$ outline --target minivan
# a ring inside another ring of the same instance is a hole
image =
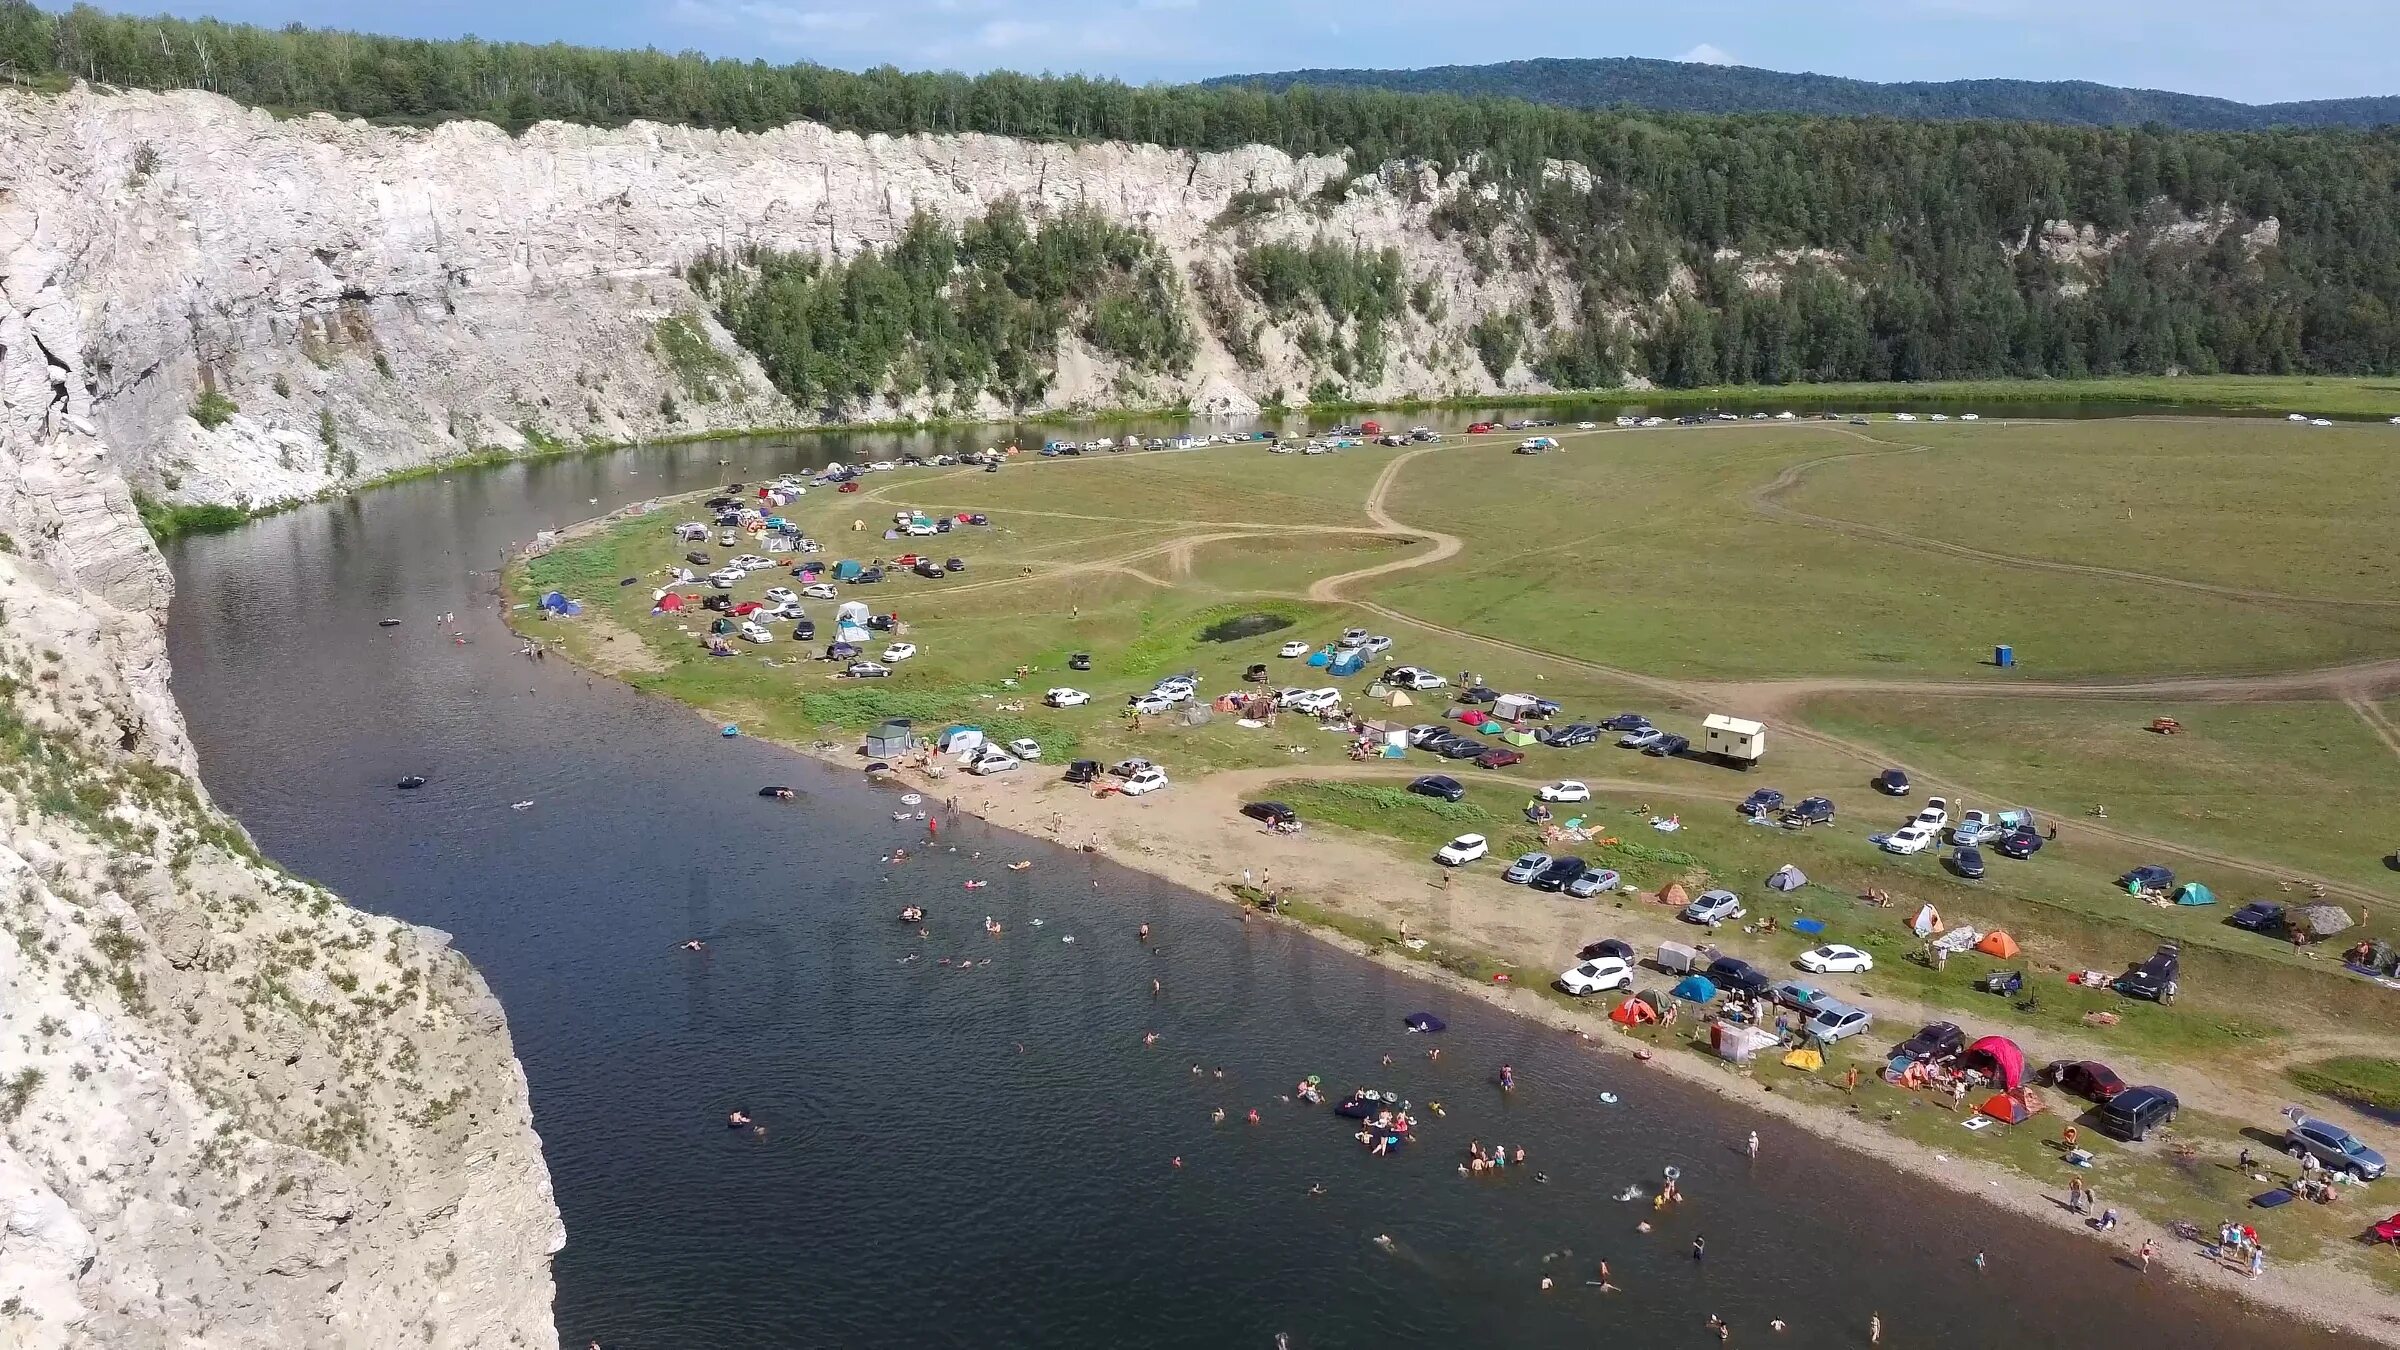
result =
[[[2174,1094],[2162,1088],[2147,1085],[2129,1088],[2098,1108],[2096,1115],[2099,1129],[2112,1137],[2132,1142],[2141,1142],[2150,1131],[2173,1120],[2179,1109],[2179,1101]]]

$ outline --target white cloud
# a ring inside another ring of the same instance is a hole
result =
[[[1723,66],[1740,64],[1733,56],[1712,44],[1703,42],[1683,53],[1675,59],[1683,62]]]
[[[975,44],[989,50],[1004,51],[1041,41],[1049,37],[1052,28],[1047,23],[1015,19],[996,19],[985,23],[976,31]]]
[[[875,16],[864,11],[813,9],[765,0],[677,0],[668,13],[671,21],[753,33],[774,44],[793,45],[834,35],[864,33],[874,24]]]
[[[1137,8],[1155,11],[1188,10],[1197,9],[1200,0],[1137,0]]]

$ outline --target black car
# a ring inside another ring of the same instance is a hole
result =
[[[1821,796],[1813,796],[1804,799],[1782,815],[1782,823],[1785,827],[1797,829],[1812,825],[1829,824],[1834,818],[1835,808],[1829,799]]]
[[[1764,816],[1781,808],[1784,801],[1784,794],[1773,788],[1761,788],[1752,791],[1736,808],[1741,814],[1754,817]]]
[[[1065,781],[1079,784],[1093,782],[1102,774],[1102,766],[1098,761],[1086,760],[1077,760],[1070,763],[1065,773]]]
[[[976,526],[984,526],[989,524],[988,517],[981,513],[970,513],[967,523]]]
[[[694,551],[684,555],[685,561],[695,566],[710,566],[710,555],[704,552]]]
[[[2173,1121],[2179,1109],[2179,1101],[2174,1094],[2160,1087],[2144,1085],[2129,1088],[2117,1094],[2100,1107],[2096,1113],[2097,1124],[2102,1133],[2134,1143],[2143,1140],[2151,1130]]]
[[[1614,957],[1631,963],[1635,958],[1635,949],[1628,943],[1614,938],[1601,940],[1583,947],[1578,954],[1578,959],[1586,961],[1606,957]]]
[[[1995,850],[2008,858],[2020,860],[2027,859],[2042,848],[2043,840],[2041,834],[2029,829],[2020,829],[2003,836],[1994,846]]]
[[[2285,906],[2273,902],[2255,901],[2243,905],[2229,917],[2228,922],[2236,928],[2263,934],[2274,933],[2282,928],[2285,918]]]
[[[792,637],[797,641],[812,641],[817,635],[816,627],[813,621],[806,618],[800,618],[795,621]]]
[[[1244,804],[1241,809],[1242,816],[1275,826],[1297,825],[1298,819],[1296,811],[1285,803],[1274,801],[1258,801]]]
[[[1431,775],[1415,779],[1408,786],[1407,791],[1419,795],[1439,798],[1452,802],[1461,801],[1465,794],[1463,786],[1456,779],[1443,775]]]
[[[1772,982],[1769,976],[1743,960],[1731,957],[1719,957],[1710,963],[1705,972],[1709,980],[1721,989],[1738,991],[1746,995],[1761,995],[1771,987]]]
[[[1621,713],[1603,720],[1597,725],[1605,731],[1622,733],[1641,730],[1651,726],[1650,721],[1644,715],[1633,713]]]
[[[1496,702],[1500,696],[1498,692],[1486,686],[1476,685],[1460,691],[1457,696],[1457,701],[1463,704],[1474,705],[1486,705]]]
[[[1554,748],[1572,748],[1595,743],[1599,738],[1601,729],[1598,725],[1589,723],[1575,723],[1536,733],[1537,740]]]
[[[2162,945],[2149,957],[2116,979],[2111,987],[2123,996],[2170,1004],[2176,995],[2179,970],[2179,948],[2174,942]]]
[[[1951,870],[1961,877],[1967,879],[1980,879],[1986,875],[1986,864],[1981,852],[1973,846],[1960,846],[1953,851],[1950,860]]]
[[[1088,653],[1078,652],[1070,655],[1068,663],[1070,669],[1080,671],[1090,671],[1092,667],[1092,656]]]
[[[928,579],[942,579],[947,575],[940,565],[930,560],[923,560],[914,565],[911,570],[918,576]]]
[[[1880,791],[1893,796],[1907,796],[1911,790],[1910,780],[1905,771],[1895,767],[1884,770],[1874,779],[1874,786]]]
[[[1580,858],[1569,856],[1555,858],[1550,865],[1531,879],[1528,884],[1534,889],[1549,891],[1560,891],[1586,869],[1586,862]]]
[[[734,603],[733,597],[729,594],[719,592],[705,596],[702,601],[702,609],[721,613],[730,611]]]
[[[958,573],[967,570],[967,562],[962,558],[954,557],[946,560],[943,566],[945,571],[951,573]]]
[[[713,510],[739,505],[735,498],[723,495],[708,498],[704,505]]]
[[[1465,737],[1454,737],[1440,744],[1439,752],[1445,759],[1470,759],[1482,755],[1489,747],[1473,738]]]
[[[1897,1047],[1895,1054],[1907,1058],[1943,1062],[1953,1059],[1963,1052],[1966,1042],[1965,1032],[1956,1025],[1946,1022],[1935,1022],[1921,1027],[1917,1033]]]
[[[1690,748],[1689,738],[1678,735],[1667,735],[1645,747],[1642,753],[1654,757],[1678,757]]]

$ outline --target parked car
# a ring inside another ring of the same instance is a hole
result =
[[[2179,1101],[2173,1093],[2160,1087],[2145,1085],[2125,1089],[2100,1106],[2096,1116],[2097,1127],[2106,1135],[2130,1142],[2141,1142],[2152,1130],[2172,1121],[2179,1110]]]
[[[798,602],[799,596],[789,588],[779,586],[767,588],[763,595],[764,602],[771,605],[793,604]]]
[[[1947,1022],[1928,1023],[1895,1049],[1896,1056],[1939,1063],[1955,1059],[1965,1049],[1966,1037],[1961,1027]]]
[[[1835,816],[1835,806],[1827,797],[1813,796],[1804,799],[1783,814],[1781,823],[1788,828],[1800,829],[1812,825],[1830,824]]]
[[[2161,945],[2152,955],[2112,982],[2112,989],[2123,995],[2155,1002],[2172,1003],[2175,997],[2179,970],[2179,946],[2170,942]]]
[[[1097,780],[1104,773],[1099,761],[1084,759],[1071,762],[1064,776],[1068,783],[1087,784]]]
[[[1743,917],[1746,912],[1736,893],[1719,889],[1712,889],[1703,893],[1686,905],[1679,915],[1685,921],[1700,924],[1714,924],[1732,921]]]
[[[947,575],[943,567],[929,558],[917,562],[909,569],[912,573],[926,579],[941,579]]]
[[[1574,723],[1559,727],[1544,729],[1535,733],[1537,740],[1554,748],[1573,748],[1591,744],[1598,740],[1601,730],[1595,723]]]
[[[2174,885],[2175,875],[2171,869],[2160,865],[2142,865],[2132,869],[2118,880],[2118,885],[2131,890],[2168,890]]]
[[[1128,706],[1136,713],[1142,715],[1153,715],[1162,714],[1171,710],[1174,705],[1171,701],[1155,693],[1130,695]]]
[[[1969,846],[1961,846],[1954,849],[1950,857],[1951,870],[1964,879],[1980,879],[1986,875],[1986,863],[1979,849]]]
[[[1239,811],[1242,816],[1276,827],[1296,825],[1300,822],[1297,812],[1287,804],[1276,801],[1258,801],[1244,804]]]
[[[1449,866],[1457,866],[1487,857],[1490,851],[1488,840],[1480,834],[1463,834],[1441,847],[1434,855],[1436,861]]]
[[[1008,743],[1006,747],[1009,753],[1022,760],[1031,761],[1039,761],[1044,753],[1038,742],[1030,738],[1019,738]]]
[[[1995,850],[2006,857],[2019,860],[2027,859],[2042,848],[2043,840],[2040,834],[2030,829],[2018,829],[2004,836],[1994,846]]]
[[[1665,738],[1666,733],[1654,727],[1645,727],[1627,733],[1619,738],[1617,745],[1622,748],[1642,750]]]
[[[1169,786],[1169,781],[1163,769],[1152,766],[1139,771],[1126,779],[1120,791],[1127,795],[1143,795]]]
[[[1603,720],[1598,724],[1602,730],[1614,732],[1626,732],[1647,729],[1652,723],[1643,715],[1635,713],[1621,713]]]
[[[795,641],[806,642],[813,641],[817,635],[815,623],[804,616],[795,616],[792,636]]]
[[[2245,903],[2229,917],[2227,922],[2237,928],[2263,934],[2277,932],[2285,923],[2285,907],[2279,903],[2263,901]]]
[[[1911,790],[1910,781],[1905,771],[1895,767],[1883,770],[1874,781],[1874,786],[1879,790],[1893,796],[1907,796]]]
[[[2286,1130],[2283,1141],[2286,1152],[2295,1159],[2313,1156],[2330,1171],[2348,1173],[2363,1181],[2379,1179],[2387,1169],[2384,1157],[2341,1126],[2303,1116]]]
[[[1948,825],[1949,816],[1947,803],[1944,798],[1936,796],[1928,798],[1925,805],[1914,818],[1915,823],[1937,834]]]
[[[1566,893],[1575,898],[1589,898],[1615,890],[1621,882],[1620,874],[1610,869],[1587,869],[1567,884]]]
[[[1360,650],[1371,657],[1380,655],[1394,647],[1394,639],[1383,635],[1371,635],[1361,645]]]
[[[1768,992],[1770,999],[1778,1005],[1797,1010],[1805,1010],[1818,1000],[1827,997],[1824,991],[1804,981],[1787,980],[1778,982],[1771,986]]]
[[[1575,780],[1561,780],[1538,788],[1537,797],[1542,801],[1564,803],[1589,801],[1592,794],[1583,782]]]
[[[1443,775],[1421,776],[1408,784],[1407,791],[1414,794],[1435,797],[1454,802],[1462,800],[1465,794],[1463,786],[1456,779]]]
[[[2059,1060],[2046,1065],[2037,1075],[2037,1081],[2097,1103],[2105,1103],[2126,1091],[2128,1086],[2117,1073],[2103,1063],[2087,1060]]]
[[[962,557],[950,557],[945,560],[941,568],[945,573],[952,574],[961,573],[967,570],[967,563]]]
[[[906,642],[897,642],[888,645],[883,651],[881,659],[887,662],[897,662],[913,658],[918,653],[915,644]]]
[[[1753,790],[1736,808],[1743,815],[1756,818],[1765,816],[1781,808],[1784,801],[1784,793],[1772,788],[1761,788]]]
[[[1052,688],[1045,694],[1044,703],[1054,708],[1067,708],[1081,706],[1089,703],[1091,696],[1086,692],[1069,687]]]
[[[1997,837],[2001,831],[1994,820],[1982,809],[1970,809],[1963,812],[1959,820],[1950,830],[1952,842],[1959,845],[1973,845],[1992,837]]]
[[[1632,963],[1635,959],[1635,950],[1631,944],[1619,939],[1601,939],[1587,945],[1578,952],[1578,960],[1589,960],[1604,956],[1614,956]]]
[[[1471,706],[1481,706],[1495,703],[1501,695],[1497,690],[1481,685],[1475,685],[1460,691],[1455,698],[1458,703]]]
[[[1499,769],[1522,763],[1525,757],[1522,752],[1512,747],[1488,747],[1475,756],[1475,764],[1484,769]]]
[[[1913,822],[1885,836],[1881,842],[1881,847],[1888,852],[1905,856],[1923,852],[1936,842],[1936,834],[1920,825]]]
[[[1690,743],[1688,738],[1678,735],[1666,735],[1643,747],[1643,754],[1654,757],[1678,757],[1689,749]]]
[[[743,640],[753,643],[765,643],[772,640],[771,632],[755,621],[744,621],[736,631]]]
[[[1828,1044],[1866,1032],[1873,1024],[1868,1012],[1830,997],[1818,1000],[1809,1010],[1804,1025],[1805,1032],[1821,1042]]]
[[[1705,972],[1708,978],[1722,990],[1735,990],[1747,995],[1759,995],[1769,989],[1772,982],[1765,973],[1740,958],[1720,956],[1709,963]]]
[[[1487,747],[1479,741],[1466,737],[1453,736],[1440,742],[1435,749],[1443,758],[1457,760],[1478,758],[1484,753]]]
[[[1536,851],[1520,855],[1503,873],[1503,880],[1511,883],[1522,884],[1528,883],[1550,865],[1552,859],[1545,853]]]
[[[1414,691],[1438,690],[1447,686],[1448,682],[1445,678],[1432,672],[1409,666],[1402,666],[1386,671],[1382,678],[1386,684]]]
[[[1626,960],[1610,956],[1585,961],[1558,976],[1558,986],[1567,993],[1581,997],[1614,989],[1629,989],[1633,981],[1633,968]]]
[[[1300,658],[1309,655],[1312,649],[1309,643],[1299,640],[1284,642],[1278,649],[1278,655],[1283,658]]]
[[[855,661],[848,666],[845,673],[852,678],[886,678],[892,673],[888,666],[872,661]]]
[[[1554,859],[1539,873],[1530,879],[1527,884],[1534,889],[1546,891],[1561,891],[1586,870],[1585,861],[1579,857],[1563,856]]]
[[[1845,944],[1826,944],[1802,953],[1794,962],[1802,969],[1814,973],[1858,973],[1872,971],[1874,964],[1872,956],[1859,948]]]
[[[835,587],[829,584],[820,582],[807,585],[800,590],[804,597],[829,600],[837,598],[839,593]]]

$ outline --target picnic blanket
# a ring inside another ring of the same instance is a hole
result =
[[[1934,948],[1957,954],[1973,947],[1983,935],[1973,926],[1960,926],[1947,931],[1932,942]]]

